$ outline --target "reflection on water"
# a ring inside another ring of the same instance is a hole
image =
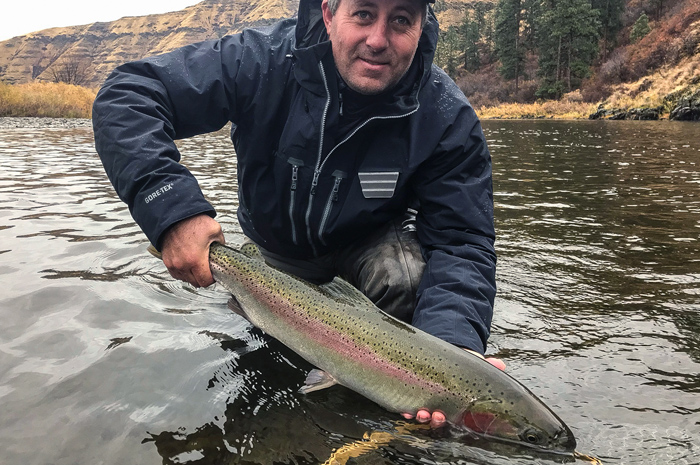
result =
[[[81,463],[322,464],[337,450],[364,450],[348,464],[448,464],[557,463],[574,461],[569,457],[549,456],[444,431],[430,432],[407,423],[342,387],[302,396],[296,392],[310,366],[227,310],[227,294],[217,287],[201,290],[173,281],[160,263],[145,252],[146,241],[111,188],[95,155],[88,121],[4,119],[0,123],[0,279],[5,291],[0,296],[0,446],[2,463],[71,464]],[[696,463],[700,454],[700,235],[700,146],[696,143],[697,126],[664,122],[488,122],[484,126],[493,154],[499,261],[499,289],[490,351],[505,359],[509,372],[533,390],[567,422],[579,439],[579,449],[614,463]],[[236,174],[229,136],[223,132],[180,142],[184,163],[191,169],[216,209],[230,243],[242,240],[236,221]]]

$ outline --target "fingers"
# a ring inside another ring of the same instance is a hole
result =
[[[489,363],[503,371],[505,371],[506,367],[506,364],[501,359],[493,358],[486,358],[486,359]]]
[[[477,352],[468,349],[464,349],[464,350],[481,358],[485,360],[494,366],[504,371],[506,367],[506,364],[500,359],[495,358],[491,357],[490,358],[486,358],[481,354]]]
[[[421,409],[416,413],[415,418],[419,423],[430,423],[431,428],[437,428],[445,425],[446,419],[443,413],[439,411],[435,411],[431,413],[425,409]],[[403,413],[402,416],[407,419],[410,420],[414,418],[414,416],[407,413]]]

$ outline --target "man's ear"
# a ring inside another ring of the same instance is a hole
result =
[[[328,35],[330,35],[331,24],[333,16],[332,12],[331,12],[328,4],[328,0],[323,0],[321,5],[323,17],[327,32]]]

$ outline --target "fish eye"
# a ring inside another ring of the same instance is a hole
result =
[[[536,430],[532,429],[527,429],[521,436],[522,439],[526,442],[530,444],[540,444],[542,440],[541,436]]]

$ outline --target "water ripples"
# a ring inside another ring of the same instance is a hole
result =
[[[172,279],[159,261],[146,253],[146,240],[112,190],[95,153],[88,121],[0,119],[0,278],[5,289],[0,299],[0,398],[3,403],[0,444],[8,461],[36,463],[324,463],[333,450],[360,441],[366,432],[385,433],[394,438],[357,459],[376,464],[556,463],[558,459],[481,441],[402,429],[396,417],[342,387],[304,397],[296,393],[310,366],[227,309],[228,295],[219,288],[197,289]],[[493,154],[499,285],[490,351],[505,359],[510,373],[534,391],[573,428],[581,449],[617,463],[696,463],[700,452],[700,319],[700,147],[695,143],[697,126],[667,123],[617,122],[488,121],[483,125]],[[184,162],[218,211],[228,242],[239,245],[243,239],[237,220],[237,173],[227,130],[178,142]]]

